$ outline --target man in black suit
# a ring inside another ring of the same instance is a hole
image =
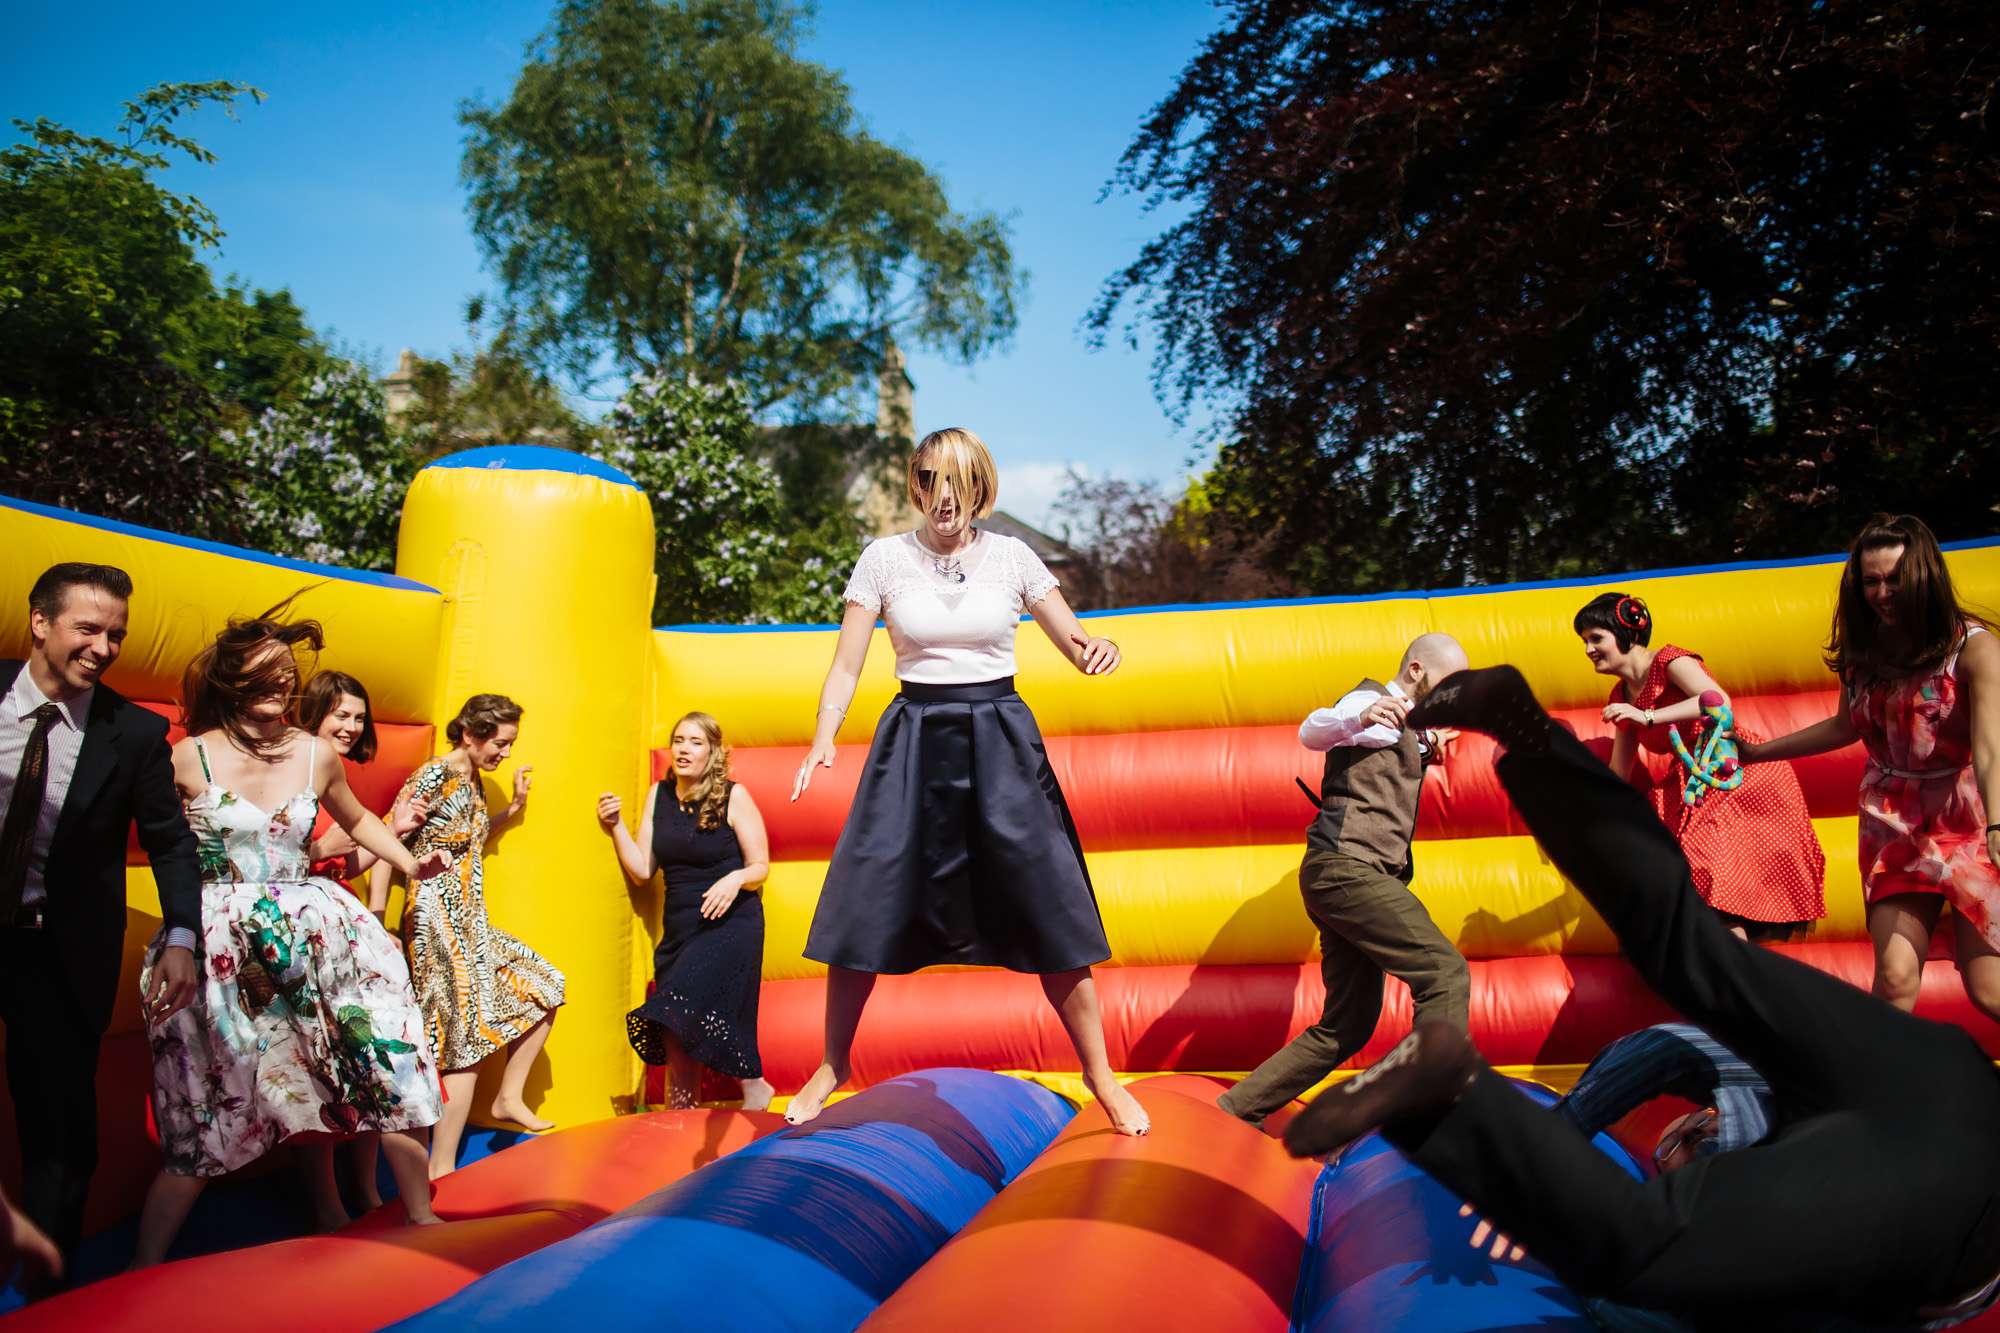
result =
[[[8,1085],[14,1104],[23,1168],[23,1209],[71,1256],[80,1237],[88,1184],[96,1163],[95,1082],[100,1039],[111,1017],[121,967],[126,911],[125,854],[128,830],[135,822],[158,886],[169,939],[144,1004],[156,1021],[189,1005],[198,985],[201,885],[196,843],[175,788],[165,721],[98,682],[122,650],[131,578],[112,566],[68,563],[46,570],[30,592],[31,653],[27,661],[0,661],[0,1022],[5,1026]]]

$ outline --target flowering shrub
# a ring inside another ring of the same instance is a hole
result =
[[[706,384],[664,377],[636,380],[605,420],[604,438],[592,447],[596,456],[627,473],[646,491],[653,505],[657,535],[655,623],[837,622],[841,613],[840,595],[860,545],[850,525],[829,519],[801,532],[788,512],[775,469],[757,454],[757,427],[742,391],[735,383]]]
[[[294,402],[267,410],[247,430],[223,432],[222,447],[237,466],[242,540],[249,546],[313,561],[383,571],[393,566],[401,502],[419,464],[415,453],[388,421],[381,389],[366,369],[338,361],[305,387]]]

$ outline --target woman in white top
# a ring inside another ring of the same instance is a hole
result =
[[[804,954],[829,966],[824,1061],[789,1106],[791,1123],[812,1120],[848,1075],[852,1039],[876,976],[941,964],[995,965],[1039,975],[1075,1046],[1086,1084],[1121,1134],[1144,1134],[1150,1125],[1144,1109],[1116,1082],[1108,1061],[1091,967],[1110,954],[1077,836],[1032,715],[1013,687],[1015,632],[1026,610],[1081,672],[1102,676],[1120,665],[1117,645],[1086,634],[1047,569],[1023,542],[971,526],[995,507],[999,479],[989,451],[972,431],[951,428],[927,435],[910,458],[907,493],[926,519],[921,530],[875,541],[864,550],[844,594],[848,604],[822,694],[813,745],[795,780],[793,800],[807,788],[814,768],[834,764],[834,739],[853,695],[879,614],[887,624],[903,689],[879,721],[853,805],[832,857]]]

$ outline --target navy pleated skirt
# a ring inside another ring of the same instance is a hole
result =
[[[1035,974],[1066,971],[1107,961],[1110,952],[1076,832],[1032,714],[1009,679],[966,685],[905,684],[879,722],[852,807],[834,851],[804,952],[818,962],[870,973],[905,973],[936,964],[992,965]]]

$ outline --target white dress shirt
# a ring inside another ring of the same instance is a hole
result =
[[[1403,728],[1393,728],[1380,724],[1364,724],[1361,717],[1383,694],[1370,689],[1357,689],[1344,696],[1332,706],[1315,710],[1301,725],[1299,732],[1300,743],[1307,749],[1321,752],[1345,746],[1368,749],[1386,748],[1397,743]],[[1409,698],[1396,680],[1387,684],[1387,694],[1400,699]]]
[[[46,903],[45,866],[60,814],[79,756],[95,687],[65,703],[57,703],[58,719],[47,734],[48,758],[42,805],[29,845],[29,860],[22,898],[24,908]],[[4,823],[34,724],[29,718],[35,710],[52,701],[34,684],[28,664],[23,665],[0,705],[0,821]]]

